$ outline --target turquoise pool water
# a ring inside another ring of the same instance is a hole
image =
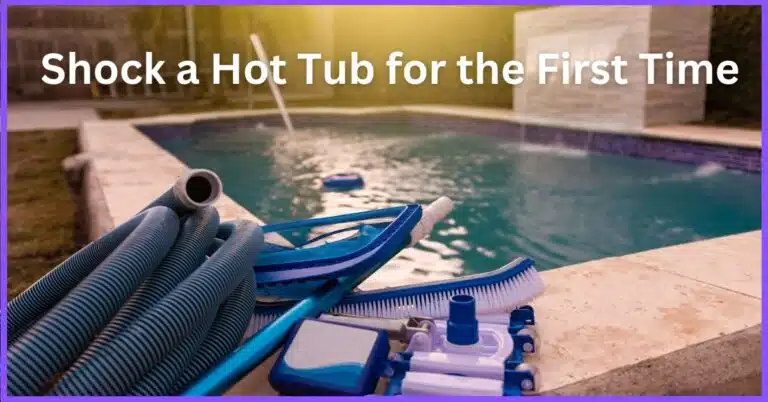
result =
[[[450,219],[439,224],[431,237],[413,249],[406,250],[374,277],[384,285],[422,279],[429,280],[494,269],[523,254],[535,258],[540,269],[550,269],[575,263],[752,230],[760,228],[760,175],[726,171],[715,165],[697,166],[528,145],[488,136],[457,135],[450,132],[424,132],[414,128],[371,125],[365,132],[339,128],[301,130],[293,136],[255,124],[247,126],[219,128],[205,125],[177,134],[150,135],[156,142],[190,166],[215,170],[223,181],[226,194],[268,223],[414,202],[427,203],[444,194],[458,203]],[[320,180],[326,175],[353,170],[362,174],[367,184],[365,189],[348,193],[324,193]]]

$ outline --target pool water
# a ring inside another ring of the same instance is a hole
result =
[[[426,131],[411,127],[373,124],[362,131],[345,128],[323,128],[300,130],[293,135],[255,123],[236,126],[199,125],[172,135],[149,135],[154,141],[191,167],[212,169],[221,176],[226,194],[257,216],[271,223],[416,202],[425,204],[445,194],[458,204],[450,219],[438,224],[430,238],[403,252],[366,283],[373,287],[439,279],[494,269],[521,255],[534,258],[539,269],[549,269],[596,259],[758,229],[760,225],[760,175],[727,171],[716,165],[697,166],[524,144],[495,137]],[[366,183],[365,189],[344,193],[322,191],[322,177],[349,171],[362,173]],[[292,233],[289,240],[305,237],[307,233]]]

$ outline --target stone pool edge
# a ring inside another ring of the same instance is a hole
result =
[[[114,228],[117,223],[125,222],[142,208],[171,187],[175,181],[188,167],[174,156],[164,150],[135,128],[134,125],[121,120],[95,120],[81,123],[78,132],[81,155],[88,161],[84,171],[83,189],[88,211],[88,236],[93,239]],[[230,220],[247,219],[264,224],[261,220],[223,193],[215,205],[222,221]],[[280,244],[290,244],[278,234],[267,234],[270,241]]]
[[[545,376],[545,393],[566,395],[605,394],[617,395],[724,394],[732,392],[733,385],[748,380],[752,381],[750,392],[759,392],[761,368],[761,321],[762,313],[761,230],[587,262],[544,272],[547,290],[535,303],[543,346],[541,355],[535,359]]]
[[[535,360],[543,373],[543,393],[564,394],[664,394],[701,391],[703,382],[724,386],[707,392],[716,393],[760,371],[761,296],[760,231],[741,234],[589,262],[542,273],[549,289],[536,302],[543,344],[541,353]],[[89,158],[88,180],[101,198],[110,223],[123,222],[168,187],[185,168],[184,164],[151,141],[134,126],[140,124],[188,123],[202,118],[243,117],[242,112],[218,112],[123,120],[90,121],[80,124],[81,149]],[[224,195],[217,206],[223,219],[258,219]],[[733,350],[700,346],[729,344],[730,338],[744,336],[746,330],[752,340]],[[354,109],[350,114],[403,111],[403,107]],[[346,114],[338,109],[312,108],[316,114]],[[703,316],[696,328],[685,325],[686,317]],[[275,114],[269,111],[250,111],[245,116]],[[652,380],[645,386],[637,386],[638,379]],[[739,354],[738,367],[728,366]],[[702,361],[711,361],[712,366],[702,367]],[[673,372],[665,372],[670,367],[677,367]]]

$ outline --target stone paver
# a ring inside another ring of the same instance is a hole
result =
[[[76,129],[82,121],[97,120],[99,117],[95,110],[89,107],[73,106],[58,102],[56,103],[31,104],[9,105],[8,110],[8,132],[19,131],[47,130],[66,129]]]
[[[543,276],[547,285],[545,293],[534,302],[542,344],[541,352],[534,360],[542,372],[544,391],[551,391],[704,342],[710,341],[761,324],[760,253],[760,231],[746,234],[696,242],[619,257],[603,259],[544,272]],[[741,278],[757,279],[757,295],[747,294]],[[694,266],[703,272],[697,278],[679,274]],[[730,270],[731,274],[722,281],[717,280],[718,274]]]

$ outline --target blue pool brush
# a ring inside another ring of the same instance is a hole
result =
[[[367,291],[360,291],[349,294],[330,310],[329,314],[334,314],[397,319],[413,317],[426,317],[441,319],[448,317],[448,299],[459,294],[475,297],[477,315],[489,315],[507,313],[530,302],[544,290],[544,283],[530,258],[519,258],[500,268],[490,272],[460,277],[455,279]],[[256,332],[273,321],[290,308],[291,302],[273,302],[271,303],[257,303],[256,310],[245,336]]]

